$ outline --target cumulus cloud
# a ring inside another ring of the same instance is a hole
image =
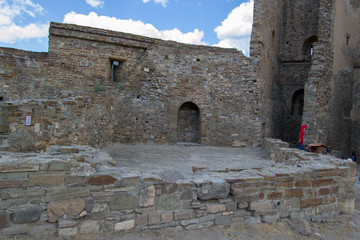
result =
[[[70,12],[65,15],[64,19],[64,23],[68,23],[87,26],[95,27],[105,29],[130,33],[155,38],[166,40],[171,40],[191,44],[207,44],[201,40],[204,36],[204,32],[197,29],[196,28],[193,32],[183,33],[178,29],[176,28],[169,30],[159,30],[155,28],[152,24],[144,23],[141,21],[135,21],[131,19],[118,19],[114,17],[103,16],[99,16],[94,12],[90,12],[88,15],[78,14],[74,12]]]
[[[104,1],[100,0],[85,0],[87,4],[88,4],[92,7],[96,8],[98,7],[102,7],[104,3]]]
[[[230,48],[236,48],[242,51],[246,54],[248,54],[251,33],[253,20],[253,12],[254,0],[249,1],[244,3],[232,10],[227,17],[221,24],[221,25],[215,28],[219,42],[216,46]]]
[[[168,2],[168,0],[153,0],[155,3],[160,4],[158,3],[162,4],[163,7],[166,7],[166,5]],[[143,0],[144,3],[147,3],[151,1],[152,0]]]
[[[44,24],[36,24],[32,23],[25,26],[20,26],[15,23],[15,19],[27,15],[34,18],[38,14],[44,14],[45,12],[41,5],[33,3],[31,0],[0,0],[0,41],[7,43],[13,43],[17,40],[22,39],[37,38],[44,37],[48,35],[48,23]]]

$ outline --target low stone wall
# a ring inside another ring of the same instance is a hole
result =
[[[355,163],[343,161],[326,155],[311,154],[294,150],[300,159],[290,164],[274,163],[272,167],[264,169],[219,169],[214,171],[195,169],[193,176],[188,179],[181,178],[181,174],[175,171],[141,173],[117,167],[109,155],[89,147],[72,146],[74,147],[51,147],[46,154],[1,153],[0,164],[0,231],[2,235],[25,234],[35,237],[48,236],[66,236],[87,233],[108,233],[160,228],[193,229],[208,227],[214,225],[223,225],[266,222],[270,223],[286,219],[296,222],[304,220],[319,221],[329,221],[343,215],[351,217],[354,207],[354,182],[356,174]],[[266,139],[266,144],[277,153],[280,148],[274,147],[272,140]]]

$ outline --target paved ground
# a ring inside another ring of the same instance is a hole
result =
[[[270,167],[273,163],[262,149],[244,148],[220,147],[201,146],[181,145],[143,145],[145,144],[133,145],[115,144],[102,149],[106,152],[109,153],[116,162],[118,167],[127,168],[130,170],[147,171],[151,169],[155,171],[170,170],[176,170],[186,175],[192,175],[192,166],[199,167],[206,167],[210,169],[243,168],[244,169]]]

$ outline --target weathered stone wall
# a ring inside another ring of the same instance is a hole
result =
[[[10,90],[5,92],[9,102],[16,100],[54,99],[59,103],[75,101],[66,108],[67,115],[63,117],[63,122],[69,122],[62,127],[71,127],[67,130],[56,128],[54,124],[60,122],[57,116],[47,124],[65,133],[57,135],[52,134],[44,135],[43,141],[50,143],[56,142],[89,144],[93,146],[105,144],[110,141],[135,143],[139,142],[170,143],[179,141],[177,134],[178,110],[183,103],[190,102],[196,104],[200,111],[200,143],[208,145],[246,146],[259,144],[261,140],[261,121],[260,108],[261,86],[253,63],[241,53],[236,50],[229,50],[212,47],[194,46],[164,41],[104,30],[78,26],[52,23],[50,28],[49,53],[32,58],[32,53],[8,49],[3,49],[2,61],[8,63],[1,66],[1,73],[10,75],[1,84]],[[38,106],[31,110],[34,125],[38,124],[39,116],[48,114],[43,100],[44,107]],[[111,83],[111,64],[115,59],[122,65],[115,69],[115,80]],[[17,116],[18,128],[25,113],[19,105]],[[19,71],[23,67],[25,72],[21,75],[25,80],[19,84]],[[18,64],[32,59],[28,65]],[[20,91],[13,91],[15,87],[21,87]],[[98,123],[107,126],[98,128]],[[102,136],[94,141],[93,136]],[[82,120],[77,120],[81,114]],[[84,134],[88,136],[75,137]],[[65,137],[67,131],[70,136]],[[59,116],[65,114],[60,112]]]
[[[7,141],[8,145],[6,149],[12,151],[19,151],[23,152],[30,151],[39,151],[44,150],[52,145],[67,145],[76,144],[98,146],[112,142],[113,132],[113,123],[115,119],[114,111],[111,111],[113,99],[101,92],[92,95],[91,98],[83,97],[72,98],[52,100],[26,100],[9,102],[5,103],[1,106],[4,112],[6,112],[8,124]],[[25,118],[27,115],[32,117],[30,126],[25,126]]]
[[[257,64],[257,69],[261,82],[262,93],[261,104],[261,109],[263,129],[263,136],[268,137],[280,137],[278,127],[275,123],[280,109],[278,106],[278,86],[275,80],[279,73],[279,66],[280,46],[282,31],[281,27],[282,23],[283,9],[283,1],[278,1],[254,0],[254,12],[253,25],[251,37],[250,52],[251,59]]]
[[[286,164],[274,163],[273,167],[262,169],[232,170],[220,169],[216,172],[195,172],[192,179],[178,180],[176,174],[160,176],[156,174],[140,174],[122,170],[112,165],[116,165],[108,155],[87,147],[51,147],[47,154],[16,154],[3,152],[0,165],[0,235],[27,234],[33,237],[50,237],[56,235],[64,236],[93,233],[110,233],[123,231],[162,228],[193,229],[208,227],[214,225],[223,225],[264,222],[268,223],[289,219],[295,223],[303,220],[320,221],[336,220],[337,216],[351,218],[354,204],[354,184],[356,173],[355,163],[347,162],[325,155],[312,154],[301,151],[283,148],[287,144],[277,140],[265,139],[264,145],[276,160]]]
[[[328,144],[333,148],[348,156],[351,151],[358,151],[359,147],[354,132],[358,132],[356,118],[358,114],[355,92],[358,87],[357,78],[354,74],[354,66],[358,66],[359,26],[359,5],[349,0],[326,1],[318,0],[284,1],[272,1],[269,6],[265,1],[257,0],[255,4],[254,20],[252,42],[252,57],[259,66],[258,71],[263,82],[263,112],[264,135],[279,138],[290,143],[293,147],[298,140],[301,123],[309,122],[306,143],[319,142]],[[296,116],[291,113],[294,94],[304,89],[304,104],[303,115]],[[278,44],[270,48],[272,41],[267,37],[272,29]],[[276,34],[279,29],[279,35]]]
[[[302,124],[302,115],[291,114],[292,103],[292,99],[297,91],[305,88],[305,85],[311,65],[311,50],[312,42],[317,38],[318,32],[318,20],[319,0],[308,0],[306,1],[285,1],[284,4],[282,27],[281,50],[280,62],[281,60],[280,74],[277,80],[279,88],[277,93],[278,99],[277,106],[279,109],[276,123],[278,131],[277,136],[295,146],[299,137],[301,122]]]
[[[354,5],[350,0],[344,1],[336,0],[336,6],[334,36],[334,49],[333,76],[331,84],[332,88],[331,101],[331,112],[329,129],[331,129],[329,136],[329,143],[338,149],[342,150],[346,156],[350,156],[352,151],[359,152],[359,146],[356,142],[356,136],[352,136],[354,132],[360,133],[351,127],[356,124],[356,111],[358,111],[355,106],[358,84],[358,77],[355,72],[358,58],[356,49],[358,48],[360,40],[360,28],[358,24],[360,20],[360,8]],[[355,141],[354,145],[351,141]]]
[[[353,101],[352,122],[352,134],[351,138],[352,142],[352,151],[356,152],[359,157],[360,149],[360,133],[359,135],[360,129],[360,94],[356,94],[360,92],[360,64],[354,67],[354,84],[353,95],[354,103]]]

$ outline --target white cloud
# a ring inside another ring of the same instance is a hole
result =
[[[92,7],[96,8],[98,7],[102,7],[104,3],[104,1],[100,0],[85,0],[87,4],[88,4]]]
[[[2,42],[9,43],[13,43],[17,40],[34,38],[45,37],[49,34],[48,33],[49,24],[35,25],[37,24],[31,24],[24,26],[20,26],[13,24],[5,26],[0,26],[0,41]]]
[[[214,29],[220,42],[216,46],[232,48],[236,48],[242,51],[248,56],[250,37],[252,28],[253,18],[253,12],[254,0],[250,0],[247,2],[243,3],[238,7],[232,10],[225,20],[221,23],[222,24]]]
[[[158,4],[158,3],[162,4],[163,7],[166,7],[166,5],[168,2],[168,0],[153,0],[154,2]],[[143,0],[144,3],[147,3],[151,1],[152,0]]]
[[[48,35],[48,23],[44,24],[37,24],[31,23],[25,26],[20,26],[15,23],[15,19],[20,17],[24,17],[23,14],[31,16],[29,17],[34,17],[38,14],[44,14],[45,10],[43,9],[41,5],[33,3],[31,0],[0,0],[0,41],[7,43],[13,43],[20,39],[24,39],[44,37]]]
[[[152,24],[144,23],[140,21],[135,21],[131,19],[118,19],[114,17],[103,16],[99,16],[94,12],[90,12],[88,15],[78,14],[74,12],[70,12],[65,15],[64,19],[64,23],[68,23],[87,26],[95,27],[105,29],[130,33],[155,38],[166,40],[171,40],[181,42],[183,43],[205,45],[206,43],[202,41],[203,35],[204,37],[204,32],[197,29],[196,28],[193,32],[183,33],[178,29],[176,28],[169,30],[159,30],[155,28]]]

